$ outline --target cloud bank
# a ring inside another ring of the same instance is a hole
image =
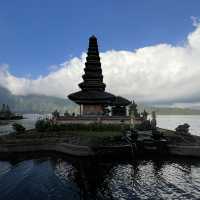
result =
[[[166,43],[140,48],[133,51],[119,51],[111,50],[100,54],[104,78],[104,82],[107,84],[106,90],[118,95],[124,96],[130,99],[134,99],[139,102],[158,104],[189,104],[193,103],[196,104],[200,102],[200,25],[195,18],[192,25],[195,25],[195,30],[188,35],[183,46],[176,46]],[[56,67],[46,76],[41,76],[36,79],[17,77],[10,73],[8,67],[4,65],[0,65],[0,85],[7,88],[14,94],[21,95],[38,94],[54,96],[66,98],[69,93],[74,92],[78,90],[78,83],[82,82],[81,77],[83,71],[86,53],[83,53],[80,58],[75,57]]]

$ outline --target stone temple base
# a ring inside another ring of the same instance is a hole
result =
[[[131,121],[130,117],[123,117],[105,116],[85,116],[73,117],[69,116],[71,117],[60,117],[56,120],[60,123],[67,124],[65,123],[74,124],[86,124],[95,123],[112,124],[122,124],[122,123],[126,124],[130,124],[131,122]],[[142,122],[139,120],[135,120],[134,123],[136,124]]]

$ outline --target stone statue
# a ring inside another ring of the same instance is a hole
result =
[[[148,114],[144,108],[144,110],[142,114],[143,120],[146,121],[148,116]]]
[[[53,118],[57,119],[58,118],[60,117],[60,113],[56,110],[52,113]]]
[[[175,128],[176,132],[176,133],[186,135],[190,135],[189,130],[190,125],[186,123],[182,124],[184,125],[178,125],[176,129]]]

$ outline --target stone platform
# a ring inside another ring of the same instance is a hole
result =
[[[63,124],[68,124],[66,123],[73,124],[86,124],[93,123],[98,122],[96,123],[111,124],[130,124],[132,118],[124,116],[123,117],[111,116],[80,116],[72,117],[74,116],[64,117],[62,116],[58,118],[57,117],[56,121]],[[136,119],[135,121],[134,119],[134,124],[142,123],[140,119]]]

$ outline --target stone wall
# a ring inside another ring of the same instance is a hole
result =
[[[106,124],[122,124],[122,123],[126,124],[130,124],[131,122],[131,121],[130,117],[122,117],[104,116],[84,116],[80,117],[59,117],[61,118],[57,119],[57,122],[65,124],[69,123],[80,124],[78,123],[85,124],[94,123],[94,122]],[[134,124],[137,124],[142,122],[139,120],[134,120]]]

